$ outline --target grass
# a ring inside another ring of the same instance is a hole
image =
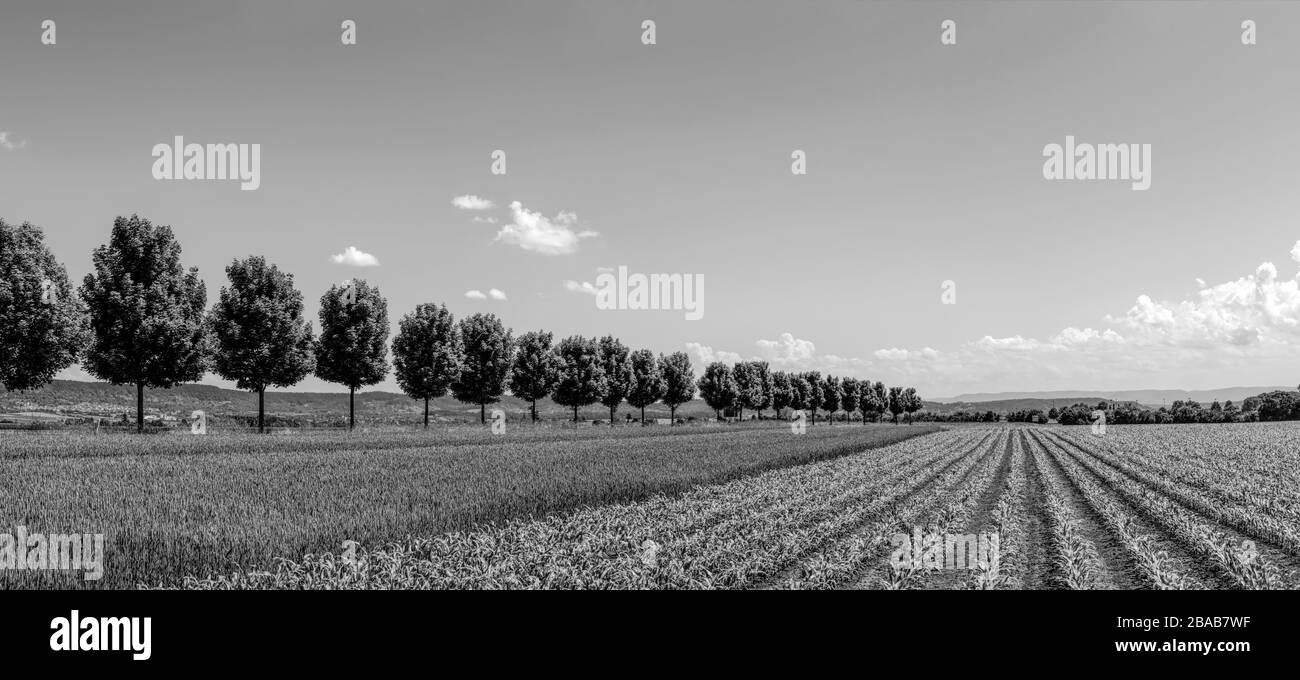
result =
[[[749,424],[734,426],[552,429],[520,427],[497,437],[478,427],[452,428],[436,432],[310,433],[299,436],[209,435],[99,436],[53,432],[0,434],[0,506],[4,512],[0,533],[20,524],[43,533],[104,533],[107,556],[103,580],[86,584],[79,575],[54,572],[0,572],[0,587],[129,587],[178,583],[182,577],[271,567],[274,557],[337,549],[345,539],[372,546],[414,535],[435,535],[480,524],[683,492],[695,485],[723,482],[767,470],[838,457],[934,431],[927,426],[816,426],[795,437],[784,424]]]

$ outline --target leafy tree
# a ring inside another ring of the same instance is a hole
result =
[[[42,230],[28,222],[14,228],[0,219],[0,383],[9,391],[25,391],[39,388],[52,381],[57,373],[73,364],[89,339],[87,319],[81,300],[74,295],[66,271],[45,245]]]
[[[860,384],[858,380],[854,378],[844,378],[841,384],[842,398],[842,407],[846,413],[846,420],[851,421],[852,414],[858,409],[858,404],[860,396]]]
[[[642,426],[645,424],[645,407],[654,403],[664,395],[665,387],[665,381],[655,356],[650,350],[642,349],[631,353],[630,357],[631,369],[631,379],[628,393],[626,398],[630,406],[640,409]]]
[[[510,376],[510,391],[517,397],[531,402],[531,420],[537,422],[536,402],[551,394],[558,380],[559,361],[552,347],[553,335],[550,331],[536,331],[526,333],[519,337]]]
[[[486,423],[486,405],[498,401],[504,392],[506,382],[510,372],[514,345],[512,334],[495,315],[478,313],[464,318],[458,323],[463,354],[460,373],[450,386],[453,396],[461,402],[480,405],[480,423]]]
[[[772,401],[771,405],[776,412],[778,418],[783,417],[782,411],[791,405],[794,397],[792,383],[790,374],[784,371],[777,371],[772,374]]]
[[[460,375],[462,352],[461,337],[453,317],[444,304],[423,303],[402,318],[399,324],[399,330],[392,343],[395,380],[407,396],[424,402],[424,428],[429,428],[429,406],[431,400],[448,394],[450,386]]]
[[[714,362],[709,364],[698,382],[698,388],[701,396],[705,401],[715,412],[715,416],[721,420],[721,411],[732,407],[736,402],[738,395],[735,381],[730,368],[724,362]]]
[[[744,409],[751,400],[761,399],[761,386],[758,381],[758,377],[752,373],[753,368],[750,363],[742,361],[734,363],[729,372],[732,387],[735,395],[733,402],[722,409],[736,408],[739,420],[744,421]],[[701,388],[701,394],[706,394]],[[706,402],[709,397],[705,396]]]
[[[761,411],[771,405],[773,385],[772,376],[768,363],[763,361],[740,362],[733,367],[733,377],[736,383],[738,395],[737,404],[741,409],[741,416],[743,420],[743,408],[747,407],[759,413],[761,418]]]
[[[214,343],[213,368],[224,379],[234,381],[239,389],[255,392],[258,396],[258,432],[265,433],[265,392],[268,386],[288,387],[296,384],[312,372],[315,363],[312,325],[304,317],[303,295],[294,287],[293,276],[281,271],[261,257],[254,256],[233,262],[225,268],[230,287],[222,287],[208,319],[212,339]]]
[[[578,422],[578,409],[601,401],[609,388],[600,358],[598,342],[594,339],[575,335],[564,339],[556,346],[556,353],[558,360],[558,379],[552,399],[558,403],[573,408],[573,421]]]
[[[902,397],[903,403],[903,410],[907,413],[909,425],[912,421],[912,415],[923,408],[923,402],[921,398],[914,387],[909,387],[904,390]],[[1037,411],[1032,414],[1037,416]]]
[[[660,354],[659,361],[659,368],[664,381],[664,391],[661,401],[670,408],[670,420],[674,426],[676,422],[675,411],[681,405],[689,402],[694,399],[696,380],[689,356],[683,352],[676,352],[666,357]]]
[[[834,416],[835,412],[839,410],[842,399],[842,388],[840,378],[828,375],[822,382],[822,408],[828,412],[828,424],[833,424]]]
[[[334,285],[321,297],[319,315],[321,332],[315,344],[316,375],[323,380],[349,387],[349,429],[355,428],[355,393],[358,388],[380,383],[388,373],[386,360],[389,325],[386,302],[379,290],[360,279],[355,279],[348,285]]]
[[[803,393],[805,400],[805,407],[809,412],[811,424],[815,425],[817,410],[822,407],[825,395],[824,395],[822,379],[820,372],[813,371],[803,373],[804,386]]]
[[[897,424],[899,415],[906,410],[905,401],[902,387],[894,386],[889,388],[887,404],[888,411],[892,414],[894,423]]]
[[[606,390],[600,401],[610,411],[610,426],[613,427],[618,406],[628,394],[631,388],[632,368],[629,359],[629,348],[612,336],[605,336],[599,340],[598,350],[602,367],[606,377]]]
[[[155,227],[147,219],[116,217],[109,243],[93,251],[93,272],[85,277],[80,294],[87,307],[92,335],[85,357],[85,368],[91,375],[114,384],[134,384],[137,389],[137,431],[143,431],[143,396],[145,387],[165,388],[202,379],[206,366],[207,339],[204,318],[207,291],[195,268],[184,270],[180,262],[181,249],[168,225]]]

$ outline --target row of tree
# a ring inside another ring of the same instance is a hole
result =
[[[923,401],[914,388],[886,387],[883,383],[828,375],[824,377],[818,371],[800,372],[771,371],[767,362],[761,361],[736,362],[730,367],[721,361],[709,364],[699,382],[700,396],[720,418],[724,412],[734,413],[743,420],[746,407],[761,417],[762,410],[772,407],[780,418],[786,408],[806,412],[815,425],[818,410],[825,410],[831,423],[835,413],[842,410],[848,415],[860,410],[863,422],[880,419],[885,412],[891,413],[896,423],[901,413],[910,415],[923,407]]]
[[[1170,406],[1150,409],[1133,402],[1116,403],[1100,402],[1094,406],[1082,403],[1049,411],[1050,418],[1066,425],[1091,423],[1093,419],[1092,413],[1097,410],[1106,412],[1106,423],[1119,424],[1226,423],[1268,421],[1300,420],[1300,391],[1274,391],[1245,399],[1239,407],[1231,400],[1221,403],[1217,400],[1206,406],[1194,400],[1176,400]]]
[[[137,386],[137,428],[143,430],[144,389],[198,381],[209,370],[258,396],[258,426],[264,432],[266,389],[294,385],[310,374],[349,388],[349,426],[355,426],[355,391],[386,378],[389,329],[387,302],[378,289],[359,279],[333,286],[320,298],[318,337],[304,315],[303,297],[289,275],[258,256],[235,261],[226,268],[228,282],[209,311],[205,287],[195,268],[182,268],[179,246],[170,228],[135,216],[115,219],[110,241],[93,252],[93,270],[74,294],[65,270],[44,245],[42,231],[27,223],[15,228],[0,221],[0,377],[7,390],[34,390],[80,359],[89,374],[111,383]],[[392,347],[395,379],[406,395],[425,401],[424,422],[429,425],[429,400],[448,395],[480,407],[480,421],[486,421],[486,405],[498,402],[506,390],[531,403],[532,419],[537,419],[537,402],[547,397],[574,410],[599,403],[609,409],[611,425],[622,402],[641,410],[659,401],[668,407],[675,423],[677,407],[694,399],[697,389],[714,410],[799,409],[812,413],[861,410],[864,420],[918,411],[923,405],[915,390],[809,373],[771,372],[766,362],[713,363],[697,383],[689,357],[681,351],[667,356],[644,349],[632,351],[611,335],[599,339],[574,336],[555,342],[552,332],[533,331],[516,338],[495,315],[478,313],[456,321],[444,305],[422,304],[401,319]]]

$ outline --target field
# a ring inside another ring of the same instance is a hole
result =
[[[274,567],[275,558],[338,548],[345,539],[367,546],[512,519],[683,492],[696,485],[719,483],[773,469],[845,456],[935,430],[920,426],[817,426],[798,438],[782,423],[748,423],[742,426],[534,428],[522,426],[498,436],[481,427],[447,427],[429,431],[307,432],[287,435],[223,434],[96,435],[61,432],[0,432],[0,534],[21,526],[44,533],[104,533],[107,556],[104,579],[87,585],[78,574],[0,571],[0,587],[129,587],[179,584],[183,577]]]
[[[1280,589],[1300,586],[1300,428],[1293,424],[1113,427],[1101,438],[1082,428],[1015,426],[957,428],[862,452],[629,503],[613,504],[412,539],[347,555],[332,552],[283,561],[275,570],[187,581],[194,588],[516,588],[983,589]],[[915,527],[934,533],[996,533],[1001,538],[996,559],[968,571],[891,567],[892,537]]]

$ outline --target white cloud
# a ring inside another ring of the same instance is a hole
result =
[[[580,240],[597,236],[597,232],[586,230],[576,232],[571,228],[577,223],[577,216],[571,212],[560,212],[553,221],[540,213],[528,210],[522,206],[520,202],[515,201],[510,204],[511,222],[502,226],[495,240],[527,250],[551,255],[576,253]]]
[[[495,224],[499,221],[496,217],[488,216],[479,216],[477,215],[472,218],[472,221],[476,223]]]
[[[565,280],[563,283],[565,289],[571,292],[583,293],[592,295],[596,295],[598,291],[597,287],[593,284],[589,282],[579,282],[571,280]]]
[[[7,150],[13,150],[24,147],[26,142],[25,141],[21,141],[15,144],[9,137],[11,133],[6,131],[0,131],[0,146]]]
[[[467,299],[483,300],[490,299],[500,301],[504,301],[508,299],[506,294],[502,291],[496,288],[492,288],[486,293],[476,289],[467,291],[464,295]]]
[[[503,301],[507,300],[506,294],[502,291],[498,289],[493,288],[489,290],[488,295],[491,299],[496,300]]]
[[[487,295],[478,290],[470,290],[465,293],[465,297],[471,299],[479,299],[477,300],[487,299]]]
[[[734,352],[720,351],[716,351],[712,348],[695,342],[687,342],[686,348],[689,354],[693,355],[696,360],[697,365],[701,367],[705,366],[716,361],[732,364],[743,360],[741,355]]]
[[[814,343],[784,332],[777,340],[757,340],[758,356],[782,370],[815,370],[910,385],[947,394],[965,391],[1076,389],[1109,389],[1180,386],[1193,379],[1212,387],[1237,380],[1223,376],[1246,370],[1262,375],[1261,366],[1286,366],[1300,360],[1300,274],[1282,279],[1273,263],[1263,263],[1252,274],[1215,285],[1200,286],[1189,299],[1171,302],[1140,295],[1124,314],[1105,317],[1107,328],[1068,327],[1046,338],[986,335],[948,350],[889,347],[871,351],[866,359],[817,354]],[[740,354],[718,350],[698,343],[686,343],[699,360],[739,360]],[[1290,255],[1300,262],[1299,243]]]
[[[346,266],[363,267],[379,266],[379,260],[373,255],[361,251],[353,246],[348,246],[343,253],[332,255],[330,259],[337,264],[342,264]]]
[[[1300,240],[1298,240],[1291,250],[1290,253],[1292,259],[1300,264]]]
[[[454,197],[451,202],[453,206],[465,210],[487,210],[496,206],[490,199],[481,198],[476,195],[463,195]]]

